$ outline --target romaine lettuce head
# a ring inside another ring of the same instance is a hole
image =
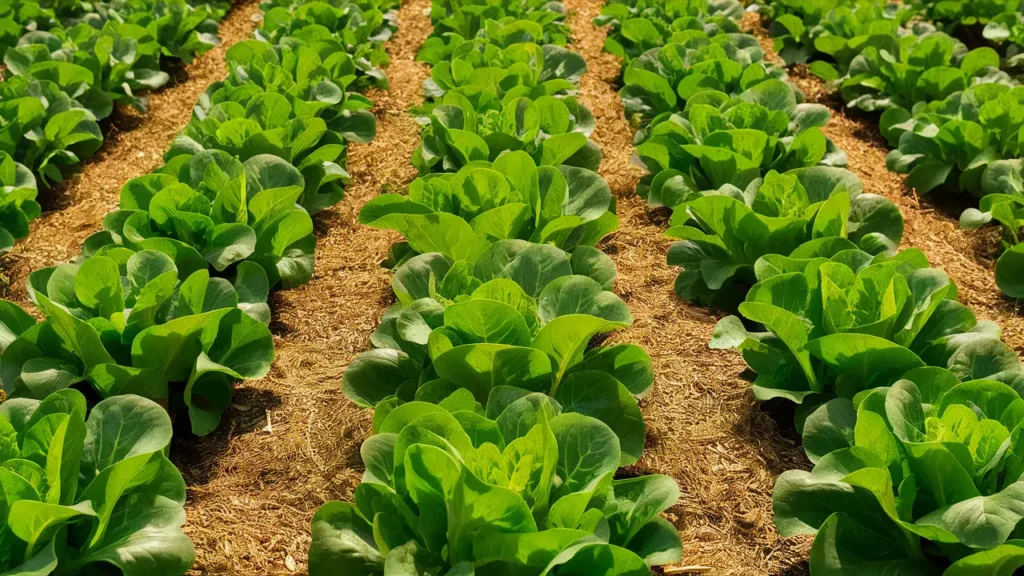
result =
[[[510,246],[525,242],[553,246],[568,251],[584,246],[592,246],[617,228],[618,220],[614,212],[615,203],[607,183],[596,172],[574,166],[540,163],[523,150],[504,153],[491,162],[483,158],[469,162],[455,173],[424,176],[411,184],[408,195],[387,194],[376,197],[364,206],[359,217],[362,224],[399,231],[416,253],[440,252],[450,259],[480,267],[480,259],[504,252],[496,244]],[[542,155],[547,149],[543,143],[539,149]]]
[[[194,547],[182,531],[186,493],[183,477],[165,455],[171,439],[171,421],[164,407],[133,394],[102,400],[88,412],[83,394],[71,389],[54,392],[43,400],[10,399],[0,406],[0,569],[18,574],[68,573],[113,567],[126,574],[142,573],[159,565],[161,574],[184,574],[194,562]]]
[[[739,21],[744,13],[742,4],[734,0],[701,0],[682,2],[661,2],[656,0],[618,1],[607,2],[594,22],[598,26],[610,25],[603,49],[619,57],[627,63],[648,50],[670,43],[682,43],[692,36],[702,34],[710,37],[720,34],[738,34],[740,30]]]
[[[396,273],[393,283],[401,301],[388,311],[370,340],[376,348],[358,357],[345,373],[341,387],[356,404],[381,408],[381,403],[421,401],[439,404],[456,391],[469,395],[483,405],[507,388],[542,393],[565,406],[566,411],[595,416],[612,428],[620,440],[624,465],[637,461],[642,450],[644,430],[637,400],[648,392],[653,382],[650,357],[638,346],[626,344],[586,349],[594,337],[630,324],[633,319],[625,304],[591,277],[571,273],[569,258],[552,246],[533,254],[521,253],[512,267],[470,275],[464,263],[452,263],[439,254],[426,254],[409,260]],[[543,262],[560,262],[543,254],[551,251],[561,256],[560,266],[551,267]]]
[[[811,414],[804,431],[805,444],[816,463],[812,472],[787,471],[777,481],[773,498],[777,525],[783,535],[817,533],[811,555],[811,566],[819,570],[841,570],[869,564],[879,571],[901,568],[915,574],[1007,574],[1024,565],[1021,542],[1016,539],[1018,522],[1024,517],[1024,461],[1020,457],[1024,403],[1016,389],[992,380],[959,381],[952,373],[933,368],[914,371],[889,387],[866,390],[852,399],[834,399]]]
[[[861,391],[891,384],[908,371],[925,365],[947,368],[962,380],[989,378],[1015,385],[1021,377],[1021,364],[1014,351],[999,339],[999,329],[990,323],[978,321],[970,310],[956,301],[956,287],[942,271],[930,268],[920,252],[905,251],[894,257],[872,256],[859,251],[843,250],[828,258],[764,257],[754,265],[758,280],[738,309],[744,320],[731,315],[718,323],[711,347],[739,350],[757,375],[754,385],[755,395],[762,399],[781,397],[800,403],[807,398],[853,397]],[[744,321],[751,326],[762,326],[765,331],[748,331]]]
[[[421,573],[465,574],[477,569],[526,574],[581,574],[583,569],[596,574],[647,574],[649,566],[679,560],[682,550],[676,529],[657,515],[678,499],[678,488],[669,477],[653,476],[612,480],[620,459],[615,434],[600,421],[578,414],[559,414],[560,408],[543,395],[509,396],[484,408],[474,403],[470,395],[455,393],[440,405],[420,402],[405,403],[374,419],[378,433],[365,442],[361,450],[367,470],[352,503],[330,502],[314,515],[310,563],[310,574],[351,573],[382,574],[396,563]]]
[[[903,219],[893,202],[880,196],[861,193],[862,185],[857,177],[846,169],[821,166],[813,166],[780,173],[771,170],[764,178],[754,178],[742,189],[728,182],[713,192],[695,192],[699,188],[685,172],[667,171],[654,180],[649,201],[656,193],[660,200],[675,203],[670,227],[664,234],[680,241],[672,244],[667,255],[669,264],[683,267],[676,281],[676,292],[681,298],[716,305],[727,310],[735,310],[748,288],[756,284],[755,267],[760,258],[778,255],[796,259],[831,257],[843,251],[860,250],[868,254],[894,254],[903,234]],[[741,178],[724,165],[716,166],[709,160],[702,163],[723,175],[732,174],[732,179]]]

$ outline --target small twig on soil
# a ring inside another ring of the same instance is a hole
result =
[[[667,576],[682,574],[703,574],[708,572],[713,568],[709,566],[701,566],[698,565],[694,566],[687,566],[675,568],[665,569],[663,573]]]

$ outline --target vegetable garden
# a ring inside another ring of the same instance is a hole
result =
[[[1006,575],[1022,568],[1024,327],[1015,298],[1024,296],[1024,87],[1024,6],[1010,0],[985,3],[779,0],[751,8],[733,0],[426,0],[54,1],[0,0],[0,212],[6,300],[0,300],[0,573],[8,574],[565,574],[823,574]]]

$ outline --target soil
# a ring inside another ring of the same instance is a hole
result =
[[[42,206],[43,214],[31,223],[29,236],[18,242],[12,250],[0,258],[0,268],[4,277],[0,290],[0,296],[23,305],[29,303],[25,281],[31,271],[72,260],[79,255],[83,241],[91,234],[101,229],[103,216],[118,207],[120,190],[126,181],[153,171],[163,164],[162,155],[190,118],[194,103],[209,85],[226,76],[225,55],[227,48],[237,42],[251,37],[256,25],[253,17],[259,14],[259,0],[236,0],[219,27],[220,44],[187,65],[173,68],[171,85],[147,96],[148,110],[142,113],[127,107],[119,107],[105,127],[104,143],[98,153],[84,162],[81,170],[62,183],[48,190],[41,190],[38,200]]]
[[[391,87],[388,92],[373,91],[367,95],[375,104],[378,133],[372,144],[351,146],[347,165],[352,178],[345,200],[316,216],[316,266],[313,280],[300,288],[275,292],[271,298],[277,358],[270,374],[262,380],[245,382],[236,388],[234,403],[219,429],[204,439],[178,435],[171,456],[184,475],[189,488],[186,532],[198,548],[194,574],[286,574],[305,571],[311,516],[325,501],[350,498],[361,477],[363,467],[357,449],[370,432],[371,412],[349,402],[340,391],[341,377],[351,360],[371,347],[369,337],[393,299],[389,272],[379,265],[399,235],[362,226],[356,221],[360,208],[384,188],[402,192],[417,174],[409,161],[419,141],[420,128],[406,110],[422,102],[421,83],[430,73],[426,66],[414,61],[416,51],[430,33],[429,0],[406,1],[398,14],[398,33],[385,45],[392,59],[387,72]]]

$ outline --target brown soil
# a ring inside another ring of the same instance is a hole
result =
[[[847,110],[835,90],[807,71],[807,66],[796,66],[790,72],[790,80],[804,92],[808,102],[819,102],[832,108],[833,117],[824,131],[849,157],[849,168],[862,179],[865,191],[888,197],[900,208],[906,226],[901,247],[922,249],[934,267],[941,268],[954,280],[960,290],[960,301],[972,308],[978,318],[995,321],[1003,330],[1004,340],[1020,354],[1024,352],[1024,318],[1020,302],[1004,296],[995,284],[994,275],[995,261],[999,254],[999,235],[995,226],[976,231],[960,229],[958,221],[960,212],[967,207],[976,205],[976,199],[968,195],[937,191],[927,197],[921,197],[907,185],[905,176],[889,172],[884,165],[890,147],[879,132],[877,115],[868,115],[855,110]],[[744,21],[745,28],[760,39],[770,59],[782,63],[772,51],[772,42],[754,14],[748,12]]]
[[[341,376],[351,360],[371,347],[368,338],[392,300],[389,271],[378,266],[399,236],[359,225],[356,217],[361,207],[384,187],[402,191],[417,174],[410,162],[420,130],[406,109],[422,102],[420,86],[429,69],[414,61],[415,53],[432,30],[426,12],[430,0],[410,0],[400,9],[398,34],[386,45],[393,61],[387,71],[391,85],[390,91],[367,94],[377,104],[378,134],[372,144],[351,147],[348,165],[353,179],[344,201],[317,216],[317,259],[314,280],[300,288],[276,292],[272,297],[277,358],[269,377],[238,386],[234,405],[217,431],[205,438],[181,438],[171,451],[189,486],[187,533],[198,548],[194,574],[286,574],[305,571],[311,517],[318,507],[330,500],[350,498],[363,469],[357,448],[368,434],[371,411],[358,408],[344,397],[340,389]]]
[[[0,260],[0,265],[8,285],[0,287],[0,295],[24,305],[29,303],[24,281],[31,271],[71,260],[78,256],[83,240],[101,228],[103,217],[118,206],[120,190],[126,181],[153,171],[162,165],[162,155],[176,135],[189,120],[194,103],[208,86],[226,75],[224,57],[227,48],[236,42],[251,37],[256,24],[252,17],[259,12],[258,0],[237,0],[219,28],[220,44],[188,65],[177,68],[172,75],[172,85],[148,96],[149,108],[145,114],[123,107],[116,111],[106,130],[104,145],[97,154],[84,162],[82,170],[60,185],[40,193],[43,215],[31,223],[29,235]]]
[[[656,380],[653,392],[642,404],[648,431],[644,457],[628,473],[661,473],[674,477],[682,489],[681,501],[666,514],[679,528],[684,544],[684,560],[676,569],[683,573],[754,576],[802,574],[809,544],[808,539],[781,539],[772,521],[771,494],[774,478],[784,470],[808,465],[795,440],[780,436],[778,423],[754,401],[748,382],[738,378],[745,366],[737,354],[709,350],[706,346],[719,315],[681,301],[673,293],[673,282],[678,271],[665,264],[669,241],[663,237],[665,212],[651,212],[634,191],[642,170],[631,164],[632,133],[614,88],[621,64],[616,57],[601,52],[606,32],[590,23],[604,5],[601,0],[566,0],[576,46],[587,61],[589,70],[582,80],[582,101],[596,113],[597,127],[593,137],[605,154],[600,171],[618,197],[619,231],[602,247],[616,262],[618,269],[617,291],[630,306],[635,323],[613,340],[641,344],[653,357]]]

